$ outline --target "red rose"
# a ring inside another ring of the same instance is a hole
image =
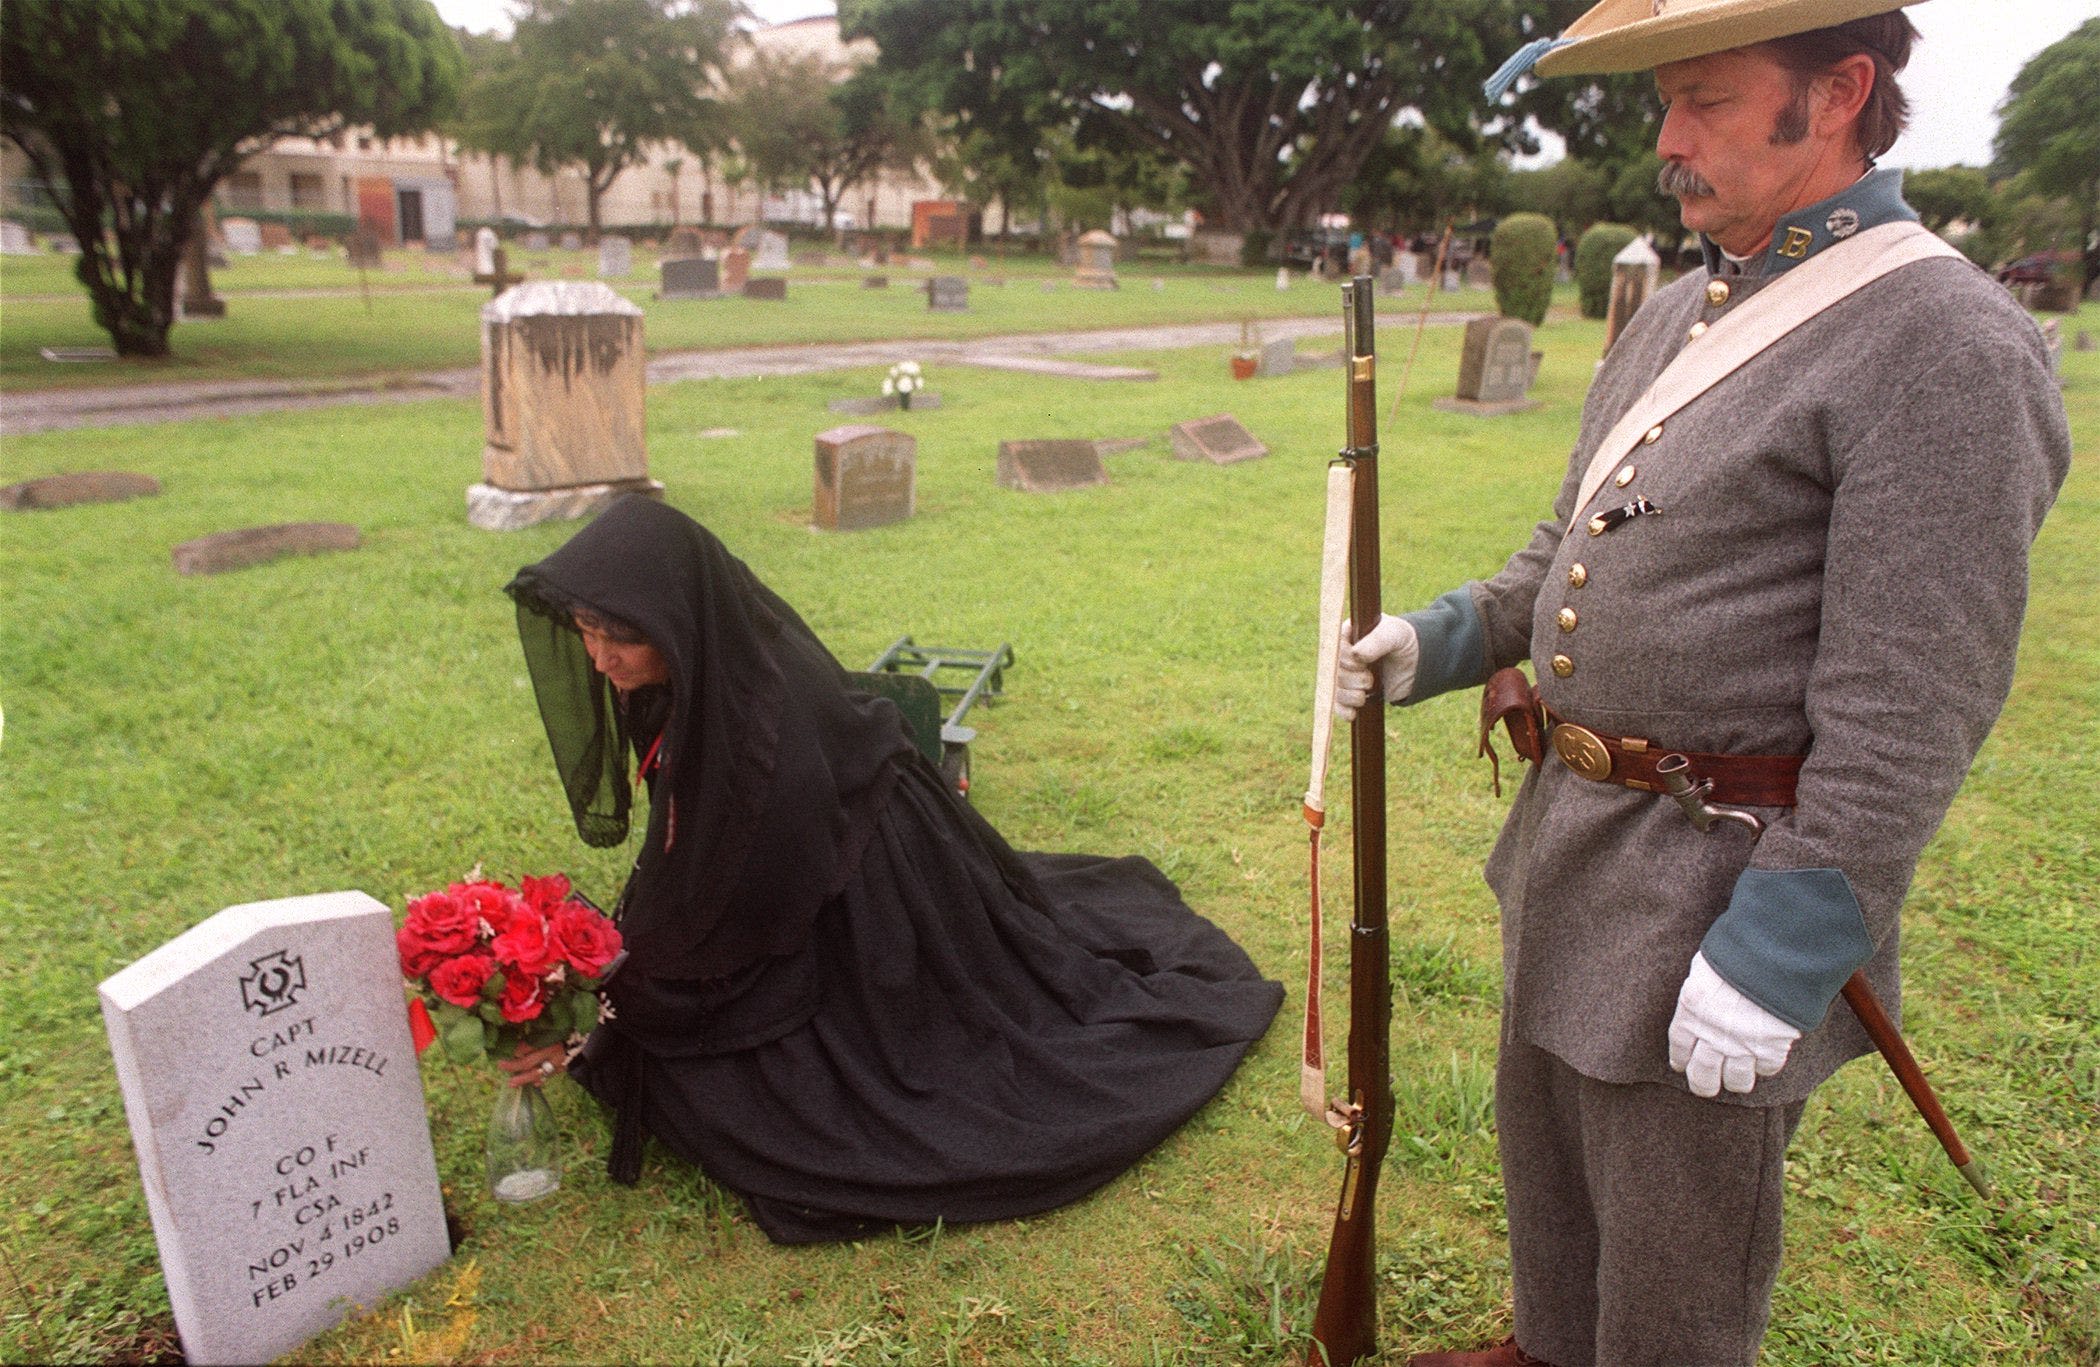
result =
[[[403,930],[410,932],[418,947],[435,953],[449,955],[467,952],[475,947],[478,936],[478,918],[471,906],[448,893],[432,893],[410,902]]]
[[[555,910],[552,920],[553,938],[560,954],[579,974],[596,978],[620,951],[622,942],[619,930],[603,915],[578,903],[566,903]]]
[[[485,954],[473,954],[453,958],[439,964],[430,971],[429,981],[432,991],[442,1000],[469,1010],[477,1004],[482,990],[498,966],[495,959]]]
[[[419,980],[452,955],[447,952],[437,949],[428,943],[415,923],[411,921],[397,931],[397,951],[402,971],[405,977],[411,980]]]
[[[522,974],[536,979],[545,975],[559,961],[560,955],[545,918],[521,904],[509,920],[508,926],[488,947],[514,978]]]
[[[499,999],[499,1008],[505,1021],[514,1024],[534,1020],[541,1015],[544,1004],[539,979],[520,973],[507,974],[504,988]]]
[[[469,883],[454,883],[446,891],[473,913],[478,922],[486,923],[492,936],[503,934],[519,902],[515,893],[500,883],[481,881]]]
[[[572,890],[572,884],[565,875],[557,874],[544,877],[525,877],[520,880],[520,895],[525,903],[543,914],[551,913],[553,909],[567,900]]]

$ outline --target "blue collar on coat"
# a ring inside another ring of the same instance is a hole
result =
[[[1902,170],[1893,168],[1876,168],[1838,194],[1779,218],[1770,245],[1760,259],[1746,267],[1745,273],[1771,279],[1839,241],[1890,222],[1918,220],[1919,216],[1902,198]],[[1700,240],[1709,274],[1721,274],[1724,259],[1716,244],[1702,235]]]

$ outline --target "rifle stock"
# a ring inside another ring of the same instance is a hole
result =
[[[1384,700],[1375,688],[1351,724],[1351,756],[1354,901],[1350,942],[1350,1024],[1347,1054],[1350,1124],[1336,1133],[1346,1158],[1308,1361],[1344,1367],[1376,1353],[1374,1203],[1379,1174],[1391,1136],[1393,1104],[1390,1076],[1390,992],[1387,932]],[[1381,616],[1375,379],[1375,331],[1372,278],[1360,275],[1343,287],[1349,442],[1340,455],[1355,468],[1350,564],[1351,617],[1359,630],[1368,630]]]

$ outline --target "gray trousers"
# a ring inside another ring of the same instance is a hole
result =
[[[1782,1248],[1783,1161],[1786,1146],[1803,1113],[1801,1104],[1765,1107],[1724,1104],[1664,1086],[1611,1084],[1582,1076],[1551,1053],[1505,1038],[1499,1054],[1495,1103],[1512,1251],[1516,1338],[1521,1349],[1558,1367],[1753,1367],[1765,1331]]]

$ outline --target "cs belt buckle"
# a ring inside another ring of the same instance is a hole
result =
[[[1597,734],[1581,726],[1563,722],[1552,728],[1551,739],[1556,755],[1576,774],[1586,779],[1602,782],[1610,778],[1613,766],[1612,756],[1602,740]]]

